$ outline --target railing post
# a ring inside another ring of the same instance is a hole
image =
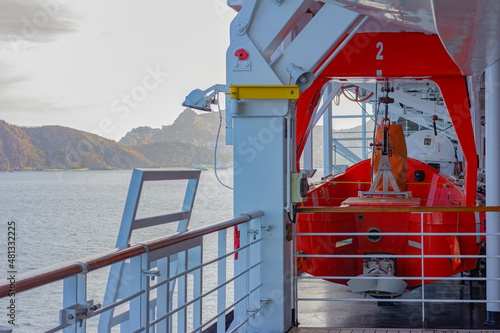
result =
[[[424,252],[425,245],[424,244],[424,213],[421,213],[421,266],[421,271],[422,285],[421,289],[422,297],[422,327],[426,326],[425,325],[425,278],[424,280],[425,273]]]
[[[244,274],[237,278],[234,283],[234,300],[237,300],[244,296],[247,292],[248,286],[248,274]],[[247,300],[244,300],[236,305],[234,309],[234,319],[231,327],[235,326],[239,324],[245,320],[248,308],[247,305]],[[243,271],[247,268],[247,264],[246,259],[247,249],[243,249],[238,252],[238,259],[235,258],[234,263],[234,275],[238,274]],[[240,233],[240,247],[247,245],[248,223],[243,223],[238,226]]]
[[[248,291],[254,290],[262,281],[261,271],[262,272],[260,265],[255,267],[248,272],[249,276],[248,283]],[[252,267],[256,264],[261,260],[261,248],[262,242],[253,245],[249,248],[248,255],[248,267]],[[261,219],[260,217],[259,219],[255,219],[248,222],[252,231],[252,232],[249,236],[248,242],[252,242],[255,241],[262,236]],[[262,298],[263,300],[261,289],[249,295],[249,305],[248,310],[253,311],[260,311],[261,303]]]
[[[168,283],[166,283],[161,286],[157,288],[157,296],[156,300],[157,312],[157,318],[161,317],[169,312],[169,300]],[[158,283],[168,280],[169,276],[169,256],[157,260],[157,265],[160,275],[158,279]],[[158,323],[156,326],[156,332],[167,332],[169,318],[166,318]]]
[[[134,332],[143,328],[144,328],[146,333],[148,333],[149,303],[149,277],[142,273],[148,269],[148,253],[147,253],[131,258],[130,266],[131,284],[131,295],[145,289],[146,292],[130,301],[129,320],[129,328],[130,332]]]
[[[183,305],[187,302],[187,275],[185,274],[178,278],[178,295],[177,306],[179,307]],[[177,332],[187,332],[187,318],[186,307],[177,312]],[[187,251],[183,251],[178,254],[178,273],[185,272],[187,265]]]
[[[87,304],[86,295],[86,291],[87,277],[86,273],[80,273],[65,279],[63,283],[63,308],[67,308],[77,304]],[[69,327],[63,329],[64,333],[86,333],[86,321],[83,319],[81,323],[77,323]]]
[[[292,322],[294,326],[297,325],[298,321],[298,281],[297,276],[298,278],[298,272],[297,259],[299,259],[294,256],[297,255],[297,236],[295,235],[297,232],[297,225],[293,223],[292,228],[293,237],[292,240],[293,243],[291,256],[292,264],[291,262],[293,280],[292,281],[292,309],[293,313],[292,317]]]
[[[226,282],[226,258],[218,260],[217,267],[218,272],[217,276],[217,285],[219,286]],[[217,291],[217,313],[223,312],[226,308],[226,287],[224,286]],[[218,257],[223,257],[226,253],[226,230],[219,230],[218,233]],[[226,314],[224,313],[217,318],[217,332],[225,332],[226,322],[225,318]]]
[[[202,246],[199,246],[188,250],[189,259],[188,262],[188,269],[198,266],[202,264],[203,248]],[[201,297],[202,291],[202,285],[203,267],[192,272],[193,276],[193,298]],[[199,300],[193,303],[193,329],[200,326],[202,321],[202,300]]]

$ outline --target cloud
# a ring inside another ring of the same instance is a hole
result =
[[[75,31],[78,18],[68,9],[67,0],[4,0],[0,2],[0,41],[2,49],[9,48],[16,52],[16,46],[23,42],[46,42],[55,40],[62,34]]]
[[[22,69],[12,64],[20,62],[12,60],[23,56],[23,52],[36,50],[38,44],[55,41],[64,34],[76,31],[79,18],[68,7],[69,0],[0,0],[0,98],[3,104],[2,115],[7,112],[6,106],[14,110],[17,103],[26,104],[26,100],[20,101],[15,98],[8,96],[10,90],[15,88],[17,84],[28,81],[32,78],[30,74],[24,73]]]

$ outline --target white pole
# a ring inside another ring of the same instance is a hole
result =
[[[500,137],[500,61],[498,61],[486,69],[485,77],[486,83],[486,181],[487,192],[486,201],[487,206],[500,206],[500,146],[499,148]],[[500,212],[486,212],[486,252],[487,256],[500,256],[500,237],[488,234],[500,233]],[[500,281],[496,280],[487,280],[487,301],[500,301]],[[487,278],[500,278],[500,258],[486,258]],[[495,324],[495,319],[500,319],[500,303],[487,303],[487,324]]]
[[[314,166],[313,157],[313,130],[312,128],[309,135],[304,147],[303,156],[303,167],[304,171],[309,173],[310,177],[313,173]]]
[[[328,175],[332,174],[333,147],[332,146],[332,106],[331,101],[323,114],[323,154],[324,176],[328,176]],[[323,96],[328,96],[331,90],[331,83],[327,83]]]
[[[362,111],[361,109],[362,115],[362,145],[361,143],[362,151],[362,158],[363,160],[367,159],[366,142],[366,137],[367,139],[366,132],[366,102],[362,102]]]

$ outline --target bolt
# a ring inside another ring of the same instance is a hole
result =
[[[69,314],[68,317],[68,319],[72,320],[73,318],[74,320],[74,316],[71,314]]]
[[[238,62],[237,64],[236,62],[234,65],[235,68],[238,68],[239,66]]]
[[[294,90],[292,90],[289,92],[293,95],[294,94]]]
[[[236,29],[237,33],[240,34],[244,34],[245,30],[245,27],[241,25],[238,25]]]

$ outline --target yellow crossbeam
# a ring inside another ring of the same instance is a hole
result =
[[[298,99],[300,93],[298,85],[229,85],[230,90],[229,94],[232,99]]]

